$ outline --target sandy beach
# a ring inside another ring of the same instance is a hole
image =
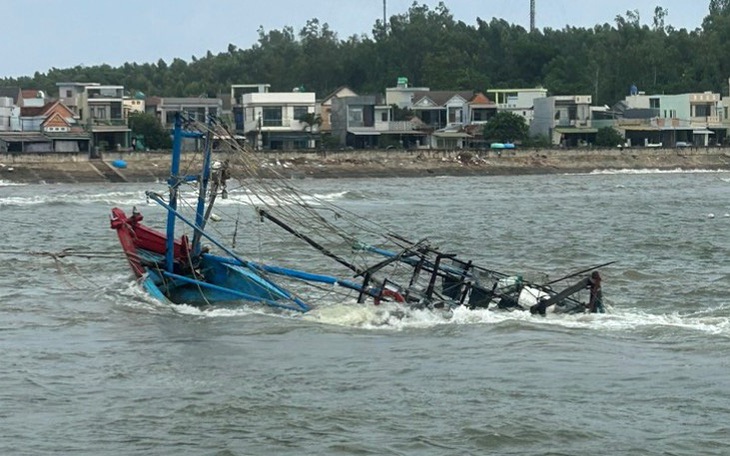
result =
[[[293,178],[359,178],[500,175],[544,175],[558,173],[586,173],[609,170],[730,170],[730,149],[718,148],[689,148],[685,149],[567,150],[457,151],[416,150],[412,151],[345,151],[308,153],[284,151],[257,153],[263,175]],[[85,157],[69,155],[0,155],[0,181],[19,183],[47,183],[116,182],[152,182],[167,178],[169,173],[170,155],[164,152],[147,152],[143,153],[109,153],[101,160],[89,160]],[[182,162],[195,170],[200,156],[196,154],[185,154]],[[120,160],[127,164],[123,169],[113,165]]]

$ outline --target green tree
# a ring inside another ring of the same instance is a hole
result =
[[[316,114],[311,112],[309,112],[300,116],[297,120],[303,124],[304,124],[303,129],[307,131],[311,141],[313,136],[313,132],[314,128],[322,125],[323,120],[320,114]]]
[[[485,140],[489,141],[508,142],[524,142],[528,137],[528,127],[524,118],[516,114],[504,111],[497,114],[485,125],[483,132]]]
[[[129,127],[132,131],[132,135],[142,135],[146,146],[150,149],[154,150],[165,149],[170,149],[172,146],[172,141],[169,132],[164,129],[158,120],[153,114],[143,113],[131,113],[129,117]]]
[[[603,127],[598,130],[596,137],[595,146],[600,147],[615,147],[621,145],[623,145],[625,141],[621,134],[618,131],[611,127]]]

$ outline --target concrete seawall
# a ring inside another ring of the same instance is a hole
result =
[[[657,169],[661,170],[684,169],[730,170],[730,149],[718,148],[685,148],[681,149],[541,149],[493,150],[375,150],[321,151],[267,151],[256,154],[268,174],[302,178],[373,177],[408,177],[442,175],[487,175],[567,173],[614,169]],[[91,160],[84,153],[0,154],[0,181],[34,183],[127,181],[132,182],[149,182],[167,178],[169,171],[170,151],[120,152],[106,153],[102,160]],[[182,163],[200,164],[200,153],[184,153]],[[127,168],[117,168],[111,165],[115,160],[124,160]]]

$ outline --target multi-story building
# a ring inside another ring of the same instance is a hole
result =
[[[243,98],[244,95],[250,93],[268,93],[270,90],[270,84],[262,83],[257,83],[253,84],[235,84],[231,85],[230,96],[230,120],[236,132],[243,135],[244,129],[244,121]]]
[[[402,109],[411,108],[413,104],[413,100],[416,93],[421,92],[428,92],[431,90],[427,87],[412,87],[410,86],[407,78],[399,76],[396,87],[386,88],[386,104],[390,106],[394,105]]]
[[[83,127],[91,133],[94,155],[96,151],[114,150],[128,147],[130,142],[130,133],[124,113],[124,87],[117,85],[103,85],[96,83],[62,82],[56,84],[59,90],[59,100],[66,106],[74,112]]]
[[[244,124],[243,132],[247,140],[258,149],[302,149],[311,148],[316,145],[312,135],[318,131],[318,125],[304,121],[316,115],[316,94],[312,92],[293,91],[295,92],[263,92],[247,93],[242,96],[243,118]]]
[[[509,112],[523,117],[529,126],[534,118],[534,111],[535,99],[547,98],[547,89],[541,88],[523,88],[519,89],[491,89],[486,92],[492,96],[499,112]]]
[[[222,111],[223,101],[219,98],[179,97],[150,97],[145,100],[145,111],[149,114],[155,115],[163,126],[168,129],[172,129],[175,121],[175,115],[178,113],[183,113],[189,118],[205,123],[209,116],[215,117],[219,116]]]
[[[318,103],[319,109],[319,113],[323,122],[320,127],[320,131],[324,134],[328,133],[332,133],[332,115],[331,115],[333,100],[337,98],[358,97],[357,93],[347,87],[343,86],[335,90]]]
[[[594,143],[597,129],[592,126],[592,113],[591,106],[593,98],[589,95],[569,95],[567,96],[554,96],[534,99],[534,118],[530,127],[530,135],[548,137],[552,144],[567,147],[586,145]]]
[[[124,118],[129,119],[130,114],[137,113],[142,113],[146,112],[146,102],[144,93],[140,92],[136,92],[133,96],[125,96],[123,99],[123,112]]]
[[[86,132],[78,124],[75,114],[59,101],[53,101],[40,106],[15,107],[19,113],[12,120],[13,130],[0,134],[0,151],[12,153],[25,153],[80,152],[89,153],[90,134]],[[7,102],[9,98],[0,98],[0,104]]]
[[[673,147],[679,145],[707,146],[722,142],[727,134],[727,126],[721,121],[725,114],[720,94],[709,92],[668,95],[647,95],[642,92],[634,92],[622,102],[622,117],[619,121],[619,127],[624,130],[627,138],[632,145],[660,145],[664,147]]]

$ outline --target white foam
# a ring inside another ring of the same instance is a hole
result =
[[[527,311],[497,311],[482,309],[471,310],[465,307],[459,307],[448,313],[438,311],[406,309],[393,304],[375,306],[364,304],[336,304],[315,309],[304,315],[304,319],[330,325],[368,329],[383,329],[399,331],[409,328],[429,328],[447,325],[497,325],[507,322],[517,322],[531,325],[620,332],[633,331],[637,329],[659,327],[672,328],[730,337],[730,316],[716,316],[719,310],[708,311],[706,315],[689,316],[676,313],[655,315],[635,310],[620,310],[610,309],[604,314],[563,314],[549,313],[545,316],[536,316]]]
[[[464,306],[449,311],[409,309],[394,303],[384,303],[378,306],[370,304],[359,304],[354,301],[342,302],[321,302],[312,310],[304,314],[282,311],[265,306],[253,304],[232,308],[216,307],[202,308],[181,304],[172,305],[159,302],[148,294],[135,282],[131,281],[119,291],[125,298],[122,303],[129,308],[147,312],[173,312],[184,315],[208,318],[225,318],[255,315],[290,319],[295,318],[327,325],[349,328],[400,331],[408,329],[426,329],[449,325],[498,325],[510,322],[515,322],[536,327],[540,326],[615,332],[633,332],[644,329],[662,328],[675,329],[730,338],[730,315],[725,307],[710,308],[690,314],[653,314],[637,309],[614,309],[608,306],[606,314],[559,314],[548,312],[547,316],[536,316],[527,311],[500,311],[481,309],[471,310]]]
[[[109,206],[113,205],[122,206],[140,205],[146,202],[146,198],[143,191],[136,191],[132,192],[112,192],[91,194],[79,193],[45,193],[26,196],[11,196],[0,198],[0,205],[31,206],[42,204],[65,203],[82,204],[95,204],[102,203]]]
[[[699,169],[687,170],[679,168],[669,170],[655,169],[613,169],[595,170],[589,173],[591,175],[634,175],[657,174],[711,174],[728,173],[730,171],[721,169],[714,170],[706,169]]]
[[[0,187],[7,186],[24,186],[28,184],[14,182],[8,181],[0,180]]]

